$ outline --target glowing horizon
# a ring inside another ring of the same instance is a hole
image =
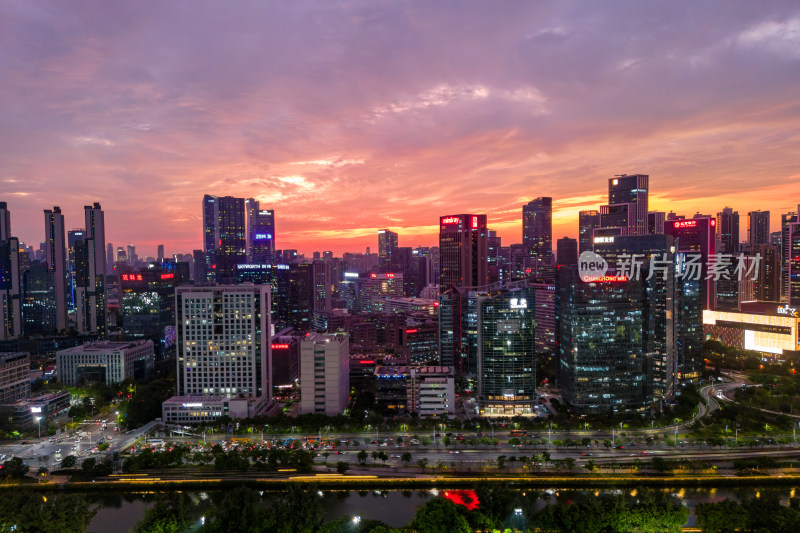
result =
[[[60,5],[39,5],[13,0],[0,6],[0,144],[0,201],[8,202],[13,234],[36,249],[44,234],[43,209],[61,206],[67,230],[83,226],[83,206],[100,201],[106,216],[106,241],[118,246],[134,243],[140,256],[155,256],[158,243],[170,254],[202,248],[201,200],[204,194],[260,199],[264,208],[275,209],[277,248],[304,252],[377,250],[377,229],[399,232],[399,246],[437,245],[439,215],[483,212],[506,245],[521,242],[521,205],[538,196],[553,197],[553,239],[577,236],[577,211],[597,208],[607,200],[607,179],[618,173],[650,175],[650,209],[692,216],[696,212],[714,215],[728,205],[740,213],[741,240],[745,240],[748,211],[771,210],[771,231],[777,231],[781,213],[795,211],[800,200],[797,88],[800,84],[800,7],[790,0],[762,5],[732,1],[722,13],[715,5],[686,2],[661,5],[615,2],[594,5],[583,2],[508,2],[500,13],[492,4],[454,2],[382,4],[366,1],[221,6],[215,2]]]

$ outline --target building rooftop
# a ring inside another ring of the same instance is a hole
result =
[[[103,353],[107,352],[125,350],[125,349],[137,347],[148,344],[153,345],[152,340],[127,341],[122,341],[118,342],[106,341],[93,342],[59,351],[58,353]]]

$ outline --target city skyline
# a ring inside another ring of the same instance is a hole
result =
[[[487,4],[381,5],[370,3],[242,6],[226,11],[210,3],[111,5],[79,11],[66,5],[37,6],[11,2],[0,7],[5,26],[0,39],[0,140],[6,148],[0,167],[1,197],[10,204],[12,234],[36,248],[43,238],[42,211],[58,204],[63,211],[66,230],[82,226],[82,206],[100,201],[106,214],[106,243],[135,243],[142,256],[153,255],[162,242],[170,254],[202,248],[202,194],[253,198],[275,213],[277,249],[352,251],[377,250],[377,230],[385,227],[399,234],[399,246],[435,245],[439,216],[455,213],[484,213],[505,244],[521,242],[522,205],[538,197],[553,197],[553,239],[578,236],[578,210],[597,209],[606,201],[606,179],[620,173],[650,175],[650,210],[714,215],[728,205],[744,217],[749,210],[771,210],[771,231],[779,230],[780,214],[796,209],[798,184],[796,140],[800,12],[794,3],[675,4],[664,6],[511,3],[500,14]]]

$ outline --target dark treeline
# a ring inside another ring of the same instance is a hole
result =
[[[333,533],[344,532],[451,533],[481,531],[516,532],[570,532],[593,533],[638,532],[679,532],[688,519],[689,510],[677,497],[664,491],[643,489],[590,493],[572,499],[560,498],[558,503],[542,506],[543,493],[521,491],[500,486],[480,485],[473,490],[480,506],[472,511],[443,497],[436,497],[423,504],[404,528],[393,528],[379,521],[364,519],[357,523],[349,515],[325,522],[323,505],[315,487],[290,486],[284,493],[265,492],[247,487],[205,493],[169,492],[146,495],[151,505],[143,519],[130,530],[139,533],[222,532]],[[4,492],[0,502],[0,531],[83,532],[94,515],[97,504],[88,495],[47,493],[20,489]],[[769,494],[758,498],[699,504],[696,508],[696,527],[708,533],[747,532],[793,533],[800,530],[800,500],[790,498],[789,505],[782,505],[777,496]]]

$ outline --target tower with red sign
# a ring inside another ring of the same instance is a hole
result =
[[[709,262],[714,260],[716,252],[716,218],[700,215],[690,219],[668,220],[664,221],[664,234],[672,236],[675,240],[676,253],[684,253],[687,260],[697,262],[701,265],[699,278],[701,285],[701,298],[703,309],[713,309],[716,301],[715,286],[714,279],[706,279],[709,267]]]
[[[488,283],[488,262],[487,215],[462,214],[440,217],[439,259],[440,307],[440,358],[442,366],[451,366],[458,377],[470,373],[470,360],[475,358],[476,353],[471,357],[470,343],[466,321],[468,304],[466,287],[486,287]]]

